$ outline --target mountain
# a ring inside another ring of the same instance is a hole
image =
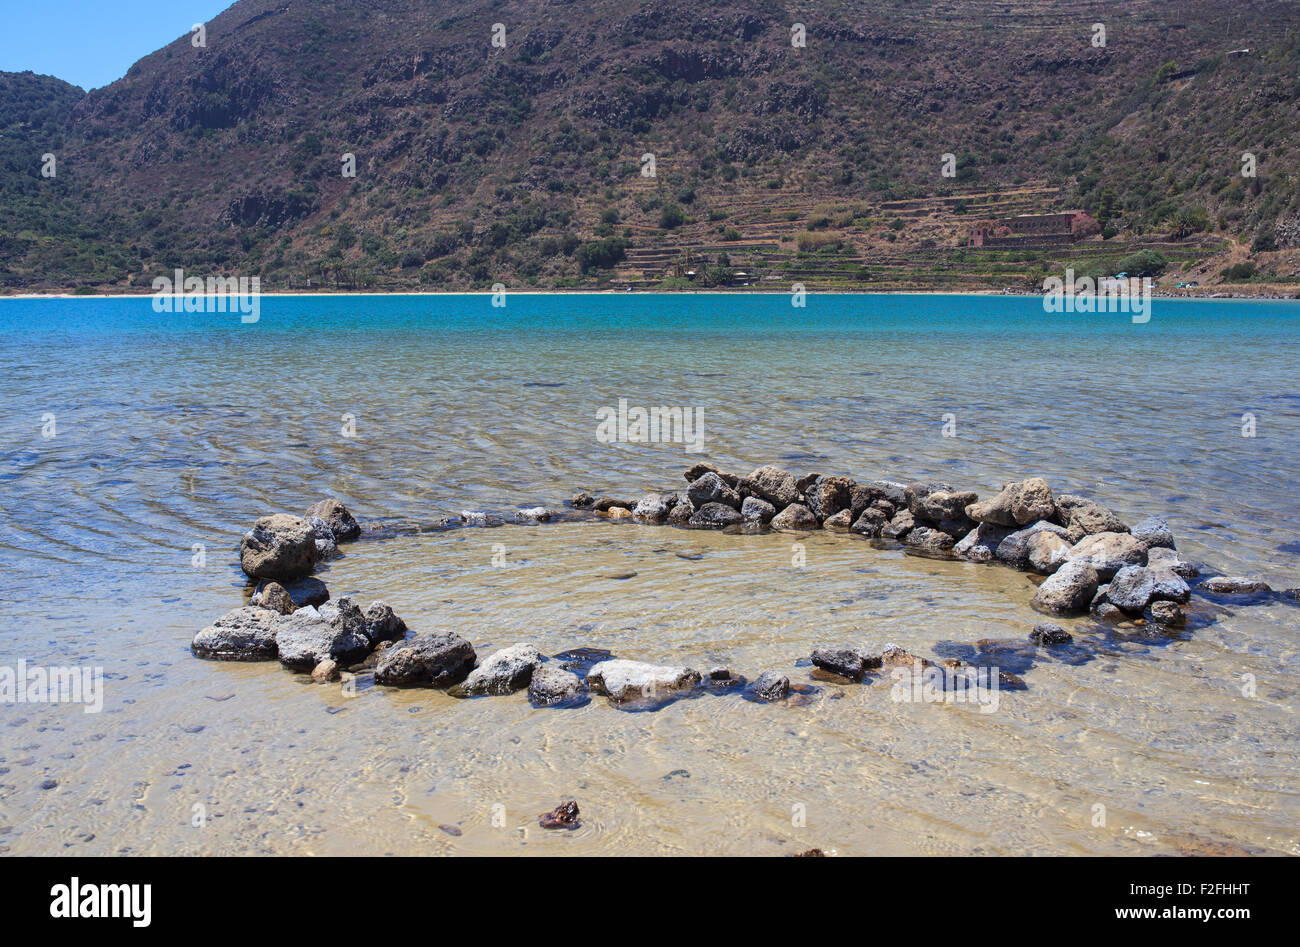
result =
[[[1162,256],[1168,272],[1220,279],[1219,263],[1253,263],[1232,277],[1258,283],[1300,282],[1300,6],[1290,0],[1125,0],[825,0],[819,3],[573,0],[241,0],[206,25],[206,46],[196,48],[189,33],[136,63],[122,80],[88,94],[49,77],[0,73],[0,285],[12,291],[77,288],[146,291],[159,273],[260,275],[267,289],[327,285],[363,287],[679,286],[735,282],[918,288],[1030,287],[1051,269],[1111,271],[1140,249]],[[1016,214],[1086,210],[1104,230],[1087,238],[1016,238]],[[967,246],[978,221],[1006,240]],[[41,178],[42,154],[56,154],[57,176]],[[1242,177],[1244,153],[1255,155],[1256,176]],[[806,46],[791,44],[795,23],[805,26]],[[355,156],[356,177],[344,177],[344,155]],[[504,47],[493,44],[494,24],[504,25]]]

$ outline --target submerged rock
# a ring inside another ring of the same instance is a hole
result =
[[[514,514],[514,518],[516,522],[529,525],[549,522],[553,517],[552,513],[547,507],[539,506],[540,507],[524,508],[516,510]]]
[[[617,703],[639,698],[653,698],[690,690],[700,683],[700,673],[688,667],[658,666],[630,660],[615,659],[597,663],[587,674],[586,684],[593,693],[606,695]]]
[[[247,606],[226,613],[196,635],[191,644],[192,652],[198,657],[212,660],[245,661],[273,660],[277,654],[275,622],[282,617],[277,611],[255,606]]]
[[[307,520],[286,514],[276,514],[258,519],[251,530],[244,535],[240,549],[241,568],[250,578],[290,582],[310,574],[319,558],[316,542],[316,534]]]
[[[494,653],[477,668],[470,672],[463,684],[459,685],[459,692],[465,696],[494,695],[498,696],[513,693],[528,686],[537,667],[546,660],[536,648],[528,644],[517,644]]]
[[[911,668],[932,666],[930,661],[914,654],[899,646],[891,645],[885,648],[879,656],[873,659],[867,659],[867,665],[877,667],[883,670],[906,667]]]
[[[349,510],[338,499],[328,498],[313,505],[306,513],[307,519],[319,518],[325,522],[337,543],[353,542],[361,536],[361,527]]]
[[[1037,644],[1045,646],[1051,646],[1067,644],[1073,641],[1073,636],[1057,625],[1047,623],[1036,625],[1030,634],[1029,638]]]
[[[1272,592],[1271,586],[1261,580],[1243,577],[1230,577],[1220,576],[1203,580],[1198,587],[1211,593],[1223,595],[1227,594],[1242,595]]]
[[[1098,588],[1099,578],[1096,569],[1086,561],[1072,558],[1063,565],[1038,588],[1031,602],[1034,608],[1053,614],[1071,614],[1087,610]]]
[[[1186,625],[1186,615],[1178,604],[1168,601],[1153,601],[1145,612],[1146,619],[1154,625],[1172,628],[1178,628]]]
[[[400,687],[446,688],[464,681],[474,667],[477,657],[472,644],[453,632],[437,632],[418,635],[386,651],[376,668],[374,678],[376,684]]]

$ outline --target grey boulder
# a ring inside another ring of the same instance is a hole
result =
[[[1023,526],[1043,520],[1052,520],[1057,514],[1056,503],[1049,485],[1042,478],[1030,478],[1023,481],[1006,483],[998,495],[981,502],[973,502],[965,508],[966,515],[976,521],[1006,527]]]
[[[864,509],[850,527],[851,532],[870,538],[880,537],[890,518],[881,510],[873,506]]]
[[[397,616],[389,605],[381,601],[375,601],[364,611],[364,631],[373,646],[385,641],[397,641],[403,639],[408,629],[403,620]]]
[[[1144,566],[1127,566],[1118,570],[1109,584],[1105,599],[1131,616],[1141,615],[1151,600],[1155,591],[1156,579],[1155,572]]]
[[[1056,502],[1061,522],[1069,528],[1071,541],[1077,542],[1085,536],[1108,532],[1129,532],[1129,527],[1114,512],[1089,499],[1075,495],[1063,494],[1056,497]]]
[[[528,686],[537,667],[546,660],[536,648],[527,644],[517,644],[510,647],[497,651],[471,672],[458,690],[466,696],[489,695],[504,695],[516,692]]]
[[[698,509],[689,519],[688,524],[691,528],[700,529],[720,529],[743,522],[742,514],[732,506],[717,502],[707,502]]]
[[[1009,528],[985,522],[981,522],[955,545],[953,553],[962,558],[977,562],[988,562],[996,558],[996,552],[1000,545],[1013,531]]]
[[[1008,534],[998,546],[995,554],[998,560],[1017,569],[1026,570],[1031,567],[1030,547],[1036,535],[1042,532],[1052,533],[1064,539],[1067,532],[1063,527],[1045,520],[1041,520],[1027,527]]]
[[[1132,527],[1131,534],[1145,545],[1149,550],[1156,547],[1172,549],[1176,548],[1173,533],[1167,522],[1156,517],[1147,517]]]
[[[758,467],[747,479],[749,488],[754,496],[769,503],[777,509],[782,509],[797,501],[801,497],[794,476],[784,469],[771,465]]]
[[[1034,607],[1047,613],[1065,615],[1087,610],[1097,591],[1099,580],[1097,572],[1086,560],[1069,560],[1039,586],[1031,602]]]
[[[277,652],[275,624],[281,616],[278,612],[265,608],[250,606],[228,612],[200,631],[193,639],[191,649],[196,656],[207,659],[233,661],[258,661],[275,659]]]
[[[766,524],[776,515],[776,507],[770,502],[755,496],[749,496],[742,502],[741,513],[744,522]]]
[[[310,606],[295,611],[292,615],[279,617],[275,627],[280,663],[289,669],[310,672],[322,661],[329,658],[344,666],[355,664],[365,659],[374,647],[365,632],[364,617],[359,608],[347,597],[322,605],[320,610]]]
[[[881,537],[902,541],[916,525],[914,516],[908,509],[902,509],[881,529]]]
[[[1226,595],[1241,595],[1271,592],[1271,586],[1260,580],[1243,577],[1230,577],[1221,576],[1209,578],[1201,582],[1199,587],[1204,590],[1215,594]]]
[[[586,676],[586,684],[593,693],[605,695],[617,703],[641,698],[657,698],[690,690],[700,683],[701,677],[698,671],[685,667],[659,666],[641,662],[621,659],[614,659],[601,662],[593,666]]]
[[[665,522],[668,518],[672,508],[660,494],[648,494],[641,499],[632,510],[633,518],[641,522],[656,524]]]
[[[577,676],[563,669],[546,665],[539,665],[534,668],[528,686],[528,697],[533,706],[549,706],[575,699],[582,691],[583,683]]]
[[[453,632],[437,632],[418,635],[387,650],[376,667],[374,678],[376,684],[399,687],[447,688],[464,680],[474,668],[477,658],[472,644]]]
[[[820,522],[807,507],[796,503],[787,507],[775,516],[770,523],[772,529],[780,531],[797,532],[815,530],[820,527]]]
[[[250,578],[290,582],[310,574],[319,559],[315,532],[307,520],[286,514],[276,514],[258,519],[251,530],[244,535],[240,552],[241,568]]]
[[[761,702],[769,702],[781,700],[788,696],[790,688],[789,678],[775,671],[768,670],[761,673],[758,678],[753,681],[748,690],[751,698]]]
[[[1040,530],[1031,537],[1028,544],[1028,563],[1038,573],[1049,575],[1056,571],[1067,559],[1072,544],[1055,532],[1048,530]]]
[[[945,532],[926,526],[917,526],[907,533],[904,541],[907,546],[919,551],[934,554],[950,552],[956,543],[953,536]]]
[[[687,490],[688,496],[698,508],[710,504],[720,504],[738,510],[742,501],[739,492],[725,482],[718,473],[708,472],[692,483]]]
[[[337,543],[354,542],[361,534],[361,527],[349,510],[338,499],[328,498],[317,503],[306,511],[306,518],[318,517],[326,523]]]
[[[805,488],[806,507],[819,521],[824,520],[843,510],[851,508],[853,490],[856,484],[848,478],[840,476],[820,476]]]
[[[975,503],[978,498],[976,493],[968,491],[963,492],[935,491],[915,498],[910,508],[914,516],[935,522],[965,518],[965,511],[968,506]]]
[[[1142,542],[1126,532],[1102,532],[1085,536],[1072,547],[1069,553],[1069,560],[1086,560],[1094,567],[1102,581],[1108,581],[1123,567],[1133,565],[1146,565],[1148,552]]]

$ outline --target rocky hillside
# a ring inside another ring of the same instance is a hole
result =
[[[968,287],[1030,284],[1046,270],[1085,259],[1104,269],[1141,247],[1162,253],[1174,272],[1226,253],[1250,258],[1248,280],[1288,280],[1300,261],[1286,248],[1300,245],[1300,6],[1289,0],[1244,0],[1225,10],[1220,0],[1021,0],[824,0],[815,4],[677,0],[241,0],[208,24],[204,49],[187,35],[135,64],[121,81],[89,94],[45,76],[0,75],[0,284],[4,289],[146,288],[159,272],[260,275],[265,286],[428,287],[727,284],[799,279],[811,284]],[[1075,207],[1087,208],[1106,228],[1086,244],[995,253],[962,248],[972,220]],[[46,153],[57,154],[57,177],[40,177]],[[1256,176],[1240,175],[1245,152],[1256,155]],[[791,45],[795,23],[806,26],[806,46]],[[355,157],[355,177],[344,176],[344,155]],[[644,176],[644,155],[654,155],[654,177]]]

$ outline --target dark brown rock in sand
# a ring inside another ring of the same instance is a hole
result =
[[[579,808],[577,802],[571,800],[560,805],[555,809],[538,817],[540,826],[549,829],[577,829],[581,824],[579,817]]]

